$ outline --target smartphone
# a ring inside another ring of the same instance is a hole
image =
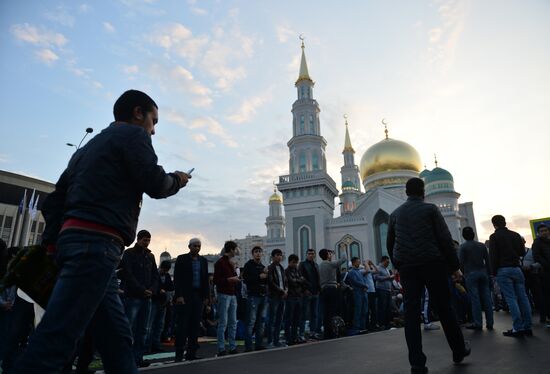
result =
[[[195,169],[196,168],[192,168],[186,172],[187,175],[191,175],[192,173]]]

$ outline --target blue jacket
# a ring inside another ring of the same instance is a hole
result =
[[[174,174],[167,174],[162,167],[157,164],[158,159],[153,148],[150,135],[140,126],[123,123],[112,123],[83,147],[76,151],[56,185],[55,190],[45,199],[42,211],[47,223],[43,235],[43,244],[55,244],[61,226],[67,218],[76,218],[107,226],[117,230],[127,247],[134,241],[144,191],[152,198],[165,198],[178,192],[181,187],[179,178]]]
[[[353,268],[348,272],[348,274],[346,280],[349,285],[355,290],[362,290],[366,291],[368,289],[368,285],[367,280],[365,275],[361,273],[361,270]]]

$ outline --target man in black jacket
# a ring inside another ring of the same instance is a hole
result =
[[[246,315],[245,338],[245,349],[247,352],[252,351],[252,335],[255,330],[255,350],[262,350],[266,348],[262,345],[264,331],[262,318],[264,315],[267,302],[266,294],[267,288],[267,269],[261,261],[263,253],[263,248],[256,246],[251,250],[252,258],[245,264],[243,278],[247,288],[247,302]]]
[[[185,359],[190,361],[198,359],[195,352],[199,349],[198,340],[199,329],[202,316],[203,306],[207,303],[210,294],[208,278],[208,267],[207,260],[198,254],[201,248],[201,241],[197,238],[192,238],[189,242],[188,246],[190,253],[178,256],[176,261],[174,274],[176,323],[175,358],[176,362],[182,361],[184,348],[187,342]]]
[[[15,372],[33,373],[60,372],[73,355],[75,344],[90,323],[106,373],[135,373],[136,369],[131,350],[132,339],[129,324],[119,297],[115,270],[119,263],[122,250],[134,241],[143,193],[158,199],[174,195],[187,184],[189,176],[182,172],[166,173],[159,164],[151,140],[158,118],[158,106],[149,96],[139,91],[131,90],[125,92],[116,102],[113,109],[115,121],[81,148],[75,152],[52,192],[45,200],[42,211],[47,223],[42,238],[42,245],[57,248],[56,260],[59,267],[59,276],[43,319],[32,336],[23,357],[16,363]]]
[[[148,344],[145,346],[153,353],[163,352],[161,345],[161,337],[165,322],[166,316],[167,306],[173,294],[174,289],[174,285],[170,274],[169,274],[172,264],[170,260],[165,260],[160,263],[159,270],[159,280],[158,293],[152,297],[152,305],[150,322],[150,333],[148,339]]]
[[[503,332],[503,336],[514,337],[521,337],[525,335],[532,336],[531,321],[531,307],[525,291],[525,279],[520,266],[520,260],[525,254],[524,239],[517,233],[506,228],[506,219],[501,215],[494,215],[491,220],[496,231],[490,236],[489,243],[489,251],[492,275],[495,275],[499,286],[509,308],[513,323],[513,329]]]
[[[409,361],[411,365],[411,373],[427,373],[426,357],[422,350],[422,341],[420,324],[421,306],[421,298],[424,292],[424,287],[427,287],[431,300],[436,307],[449,345],[453,353],[453,361],[458,364],[471,352],[464,339],[452,308],[448,283],[448,274],[453,272],[455,277],[460,277],[459,262],[449,230],[437,206],[424,202],[424,182],[418,178],[411,178],[406,184],[407,201],[395,210],[390,216],[387,238],[387,249],[393,264],[399,270],[404,292],[405,326],[405,335],[409,352]]]
[[[543,271],[542,274],[543,306],[541,309],[541,321],[546,321],[547,323],[546,327],[550,328],[550,317],[550,228],[544,224],[540,224],[537,228],[538,237],[534,241],[532,247],[533,259],[542,266]]]
[[[306,281],[303,300],[302,315],[299,330],[299,338],[301,341],[305,341],[305,321],[309,319],[309,328],[310,336],[318,339],[322,339],[321,330],[321,319],[319,315],[319,301],[320,289],[319,268],[317,262],[315,261],[316,255],[315,249],[308,249],[306,253],[306,259],[299,264],[299,268],[300,272]]]

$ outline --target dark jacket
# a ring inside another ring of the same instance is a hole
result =
[[[273,297],[282,297],[287,290],[287,280],[285,275],[285,271],[282,265],[273,263],[268,266],[268,296]],[[283,284],[283,288],[279,288],[279,277],[278,273],[276,269],[277,265],[279,267],[282,278]]]
[[[145,290],[151,290],[155,295],[158,291],[159,281],[159,276],[154,256],[149,249],[137,245],[124,251],[120,265],[122,276],[122,287],[125,297],[134,298],[145,298],[144,294]]]
[[[190,300],[193,292],[193,276],[192,259],[191,255],[189,253],[178,256],[175,264],[174,275],[175,297],[182,297],[186,300]],[[206,259],[202,256],[198,256],[198,260],[200,263],[200,295],[203,300],[209,299],[210,295],[208,275],[208,264]]]
[[[158,160],[151,142],[151,136],[140,126],[121,123],[113,123],[93,138],[84,146],[75,152],[57,183],[54,191],[45,199],[42,211],[46,221],[46,225],[43,235],[43,244],[55,244],[61,226],[66,218],[77,218],[110,227],[117,231],[123,239],[125,245],[129,246],[134,240],[144,192],[153,198],[164,198],[176,194],[181,187],[179,178],[173,174],[168,174],[157,164]]]
[[[306,282],[305,278],[301,274],[297,266],[294,268],[288,267],[285,270],[285,276],[287,280],[288,286],[288,297],[293,297],[298,298],[303,297],[305,288]]]
[[[397,269],[404,266],[412,266],[428,264],[446,264],[449,271],[453,272],[459,269],[459,262],[452,238],[444,219],[436,205],[424,202],[422,198],[416,197],[409,197],[407,201],[400,206],[390,215],[387,239],[387,249],[392,262]]]
[[[491,274],[489,262],[488,253],[487,247],[483,243],[473,240],[468,240],[460,246],[459,255],[459,259],[462,266],[464,274],[470,273],[474,271],[485,271],[489,275]]]
[[[519,234],[505,227],[496,229],[494,233],[490,236],[489,243],[489,251],[491,266],[491,270],[494,276],[500,267],[520,267],[520,257],[525,256],[525,247],[523,239]]]
[[[265,296],[267,289],[267,277],[263,279],[259,277],[264,272],[265,266],[260,262],[258,263],[252,259],[251,259],[245,264],[243,274],[244,282],[246,285],[248,294],[254,296]]]
[[[314,261],[310,261],[306,260],[300,263],[299,268],[300,272],[305,279],[306,280],[305,289],[314,295],[318,295],[320,292],[320,286],[319,269],[318,264]]]
[[[540,263],[545,273],[550,273],[550,239],[539,237],[534,240],[532,247],[532,252],[534,261]]]
[[[236,295],[236,283],[230,283],[227,279],[231,277],[237,276],[234,266],[232,265],[228,256],[223,256],[215,263],[214,270],[214,278],[213,280],[216,287],[217,292],[228,295]]]
[[[155,295],[153,297],[153,301],[157,302],[163,305],[164,304],[168,301],[167,293],[161,293],[160,290],[164,290],[166,292],[170,292],[174,291],[174,283],[173,283],[171,275],[168,273],[163,274],[165,275],[160,275],[160,271],[159,273],[159,287],[158,285],[159,292]]]

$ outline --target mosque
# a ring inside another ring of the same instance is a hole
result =
[[[294,253],[303,259],[308,248],[320,249],[327,248],[335,251],[338,258],[345,254],[348,258],[356,256],[364,260],[380,261],[380,257],[387,254],[385,245],[390,214],[406,200],[405,183],[410,177],[421,177],[426,183],[426,201],[438,205],[454,239],[462,243],[461,228],[467,226],[476,227],[472,202],[458,203],[460,194],[455,191],[452,173],[436,165],[433,170],[422,169],[422,161],[416,149],[406,142],[388,137],[387,127],[385,137],[364,152],[358,167],[355,161],[355,153],[349,133],[347,119],[343,151],[343,164],[341,168],[341,192],[337,188],[336,183],[327,172],[325,150],[327,142],[322,135],[319,117],[320,107],[313,94],[314,82],[309,75],[303,43],[299,75],[296,82],[297,98],[292,107],[292,137],[287,143],[289,150],[289,174],[280,176],[273,195],[269,199],[269,215],[266,219],[267,236],[263,238],[264,250],[269,253],[276,248],[282,249],[286,256]],[[340,216],[335,218],[335,197],[339,197]]]

